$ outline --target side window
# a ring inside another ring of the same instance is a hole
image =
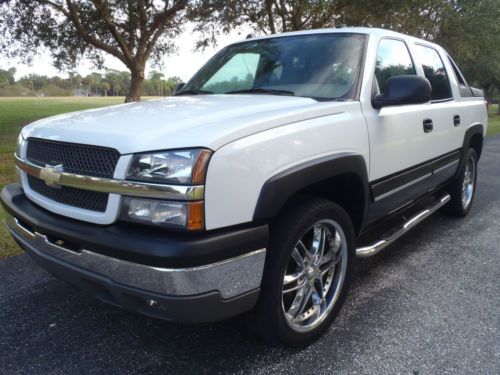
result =
[[[395,76],[408,75],[416,75],[416,71],[413,64],[410,54],[404,42],[400,40],[390,39],[382,39],[378,47],[375,73],[378,86],[378,91],[382,94],[384,94],[387,88],[387,83],[388,79]]]
[[[448,59],[453,69],[455,76],[456,77],[459,84],[459,88],[460,94],[463,97],[473,96],[469,86],[466,81],[464,77],[453,60],[449,55]]]
[[[449,80],[445,67],[438,53],[435,49],[421,45],[415,45],[416,57],[416,61],[421,64],[424,71],[425,76],[430,82],[432,89],[432,100],[440,100],[453,98],[452,97]]]

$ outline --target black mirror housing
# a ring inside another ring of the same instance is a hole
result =
[[[390,106],[414,104],[420,104],[430,101],[432,96],[432,89],[428,79],[415,75],[392,76],[388,81],[387,91],[383,94],[376,95],[372,100],[372,104],[375,109],[379,109],[386,106]]]

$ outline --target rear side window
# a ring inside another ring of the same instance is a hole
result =
[[[461,96],[464,97],[468,97],[473,96],[469,86],[466,81],[464,77],[451,57],[448,56],[449,61],[451,66],[452,66],[455,76],[459,85],[459,91]]]
[[[440,56],[435,49],[421,45],[416,45],[415,48],[417,63],[420,63],[423,69],[425,76],[430,82],[432,89],[432,99],[433,101],[449,99],[452,97],[449,80],[446,70]]]
[[[394,39],[382,39],[378,47],[375,73],[378,86],[378,92],[384,94],[387,88],[387,82],[391,77],[405,75],[416,75],[416,71],[413,64],[411,57],[406,45],[403,41]]]

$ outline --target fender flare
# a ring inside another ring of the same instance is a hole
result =
[[[481,124],[475,124],[468,128],[465,133],[461,153],[460,164],[454,177],[455,179],[459,177],[461,171],[464,163],[465,163],[465,156],[469,147],[470,142],[473,136],[480,134],[483,139],[484,139],[484,126]],[[478,161],[480,156],[481,155],[478,155]]]
[[[358,233],[363,226],[367,214],[369,197],[368,173],[364,157],[359,154],[345,152],[316,159],[295,166],[285,170],[268,179],[263,186],[260,193],[254,213],[253,221],[262,221],[276,216],[287,200],[300,191],[317,183],[336,177],[344,175],[354,175],[361,181],[363,190],[363,197],[359,198],[363,200],[363,215]]]

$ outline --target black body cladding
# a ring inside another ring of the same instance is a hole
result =
[[[295,166],[278,174],[267,181],[262,188],[254,215],[254,221],[261,221],[275,217],[289,199],[296,194],[300,192],[304,192],[318,184],[323,182],[327,184],[331,181],[331,190],[335,190],[335,177],[345,177],[354,182],[361,192],[356,196],[355,191],[350,192],[356,206],[361,207],[358,211],[358,220],[352,220],[358,233],[362,228],[366,214],[366,210],[369,196],[367,168],[363,157],[359,155],[343,153],[332,156],[325,157]]]
[[[288,200],[298,193],[309,192],[311,187],[321,183],[334,191],[338,182],[335,178],[343,178],[355,176],[355,182],[362,185],[362,196],[353,197],[362,209],[361,219],[357,223],[353,220],[358,235],[394,214],[398,212],[410,203],[435,191],[454,178],[460,169],[463,156],[469,147],[475,148],[479,158],[482,149],[483,126],[478,124],[468,129],[465,135],[462,148],[394,174],[369,183],[366,165],[361,155],[343,154],[311,161],[284,171],[268,180],[262,188],[254,215],[254,222],[261,222],[274,218],[284,206]],[[350,191],[351,196],[355,192]]]

